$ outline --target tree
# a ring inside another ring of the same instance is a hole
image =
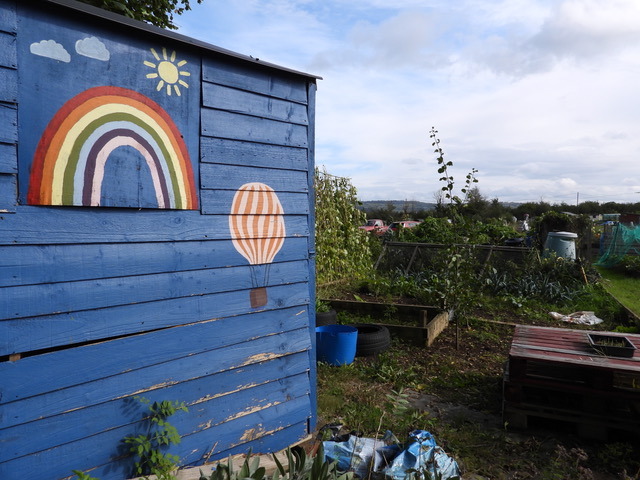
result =
[[[190,4],[190,0],[80,0],[81,2],[132,18],[141,21],[163,28],[172,29],[176,30],[178,27],[173,23],[174,15],[181,15],[185,11],[191,9]],[[196,0],[199,4],[204,0]]]

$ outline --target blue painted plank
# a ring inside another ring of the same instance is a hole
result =
[[[198,212],[184,211],[137,210],[127,209],[96,209],[67,207],[53,208],[21,206],[19,211],[20,215],[8,215],[0,218],[0,245],[25,244],[50,244],[128,242],[200,240],[230,238],[227,215],[202,215]],[[287,237],[306,237],[309,233],[307,216],[285,215]]]
[[[239,319],[231,318],[148,333],[24,358],[17,361],[0,363],[0,376],[3,380],[0,386],[0,405],[14,404],[19,400],[31,399],[29,403],[40,406],[23,412],[17,411],[0,419],[0,428],[26,422],[46,414],[46,409],[55,408],[50,414],[59,413],[86,405],[88,401],[86,390],[91,388],[102,402],[143,390],[148,390],[218,372],[307,350],[311,346],[306,324],[290,327],[283,331],[268,323],[263,315],[250,315]],[[101,388],[108,379],[119,375],[122,384],[130,377],[136,381],[120,387],[120,394]],[[61,400],[44,402],[39,396],[52,393]],[[68,398],[75,385],[76,392],[86,392],[79,398]],[[179,337],[195,333],[203,335],[202,338]],[[306,318],[290,318],[292,322],[302,323]],[[141,368],[148,371],[134,373]],[[8,410],[14,411],[16,406],[12,405]],[[150,375],[147,380],[141,374]],[[207,363],[213,359],[216,363]]]
[[[70,473],[72,469],[84,469],[105,466],[92,471],[92,475],[99,475],[102,480],[130,478],[132,463],[130,458],[118,458],[121,448],[121,439],[133,432],[127,426],[107,431],[102,434],[66,444],[11,461],[0,463],[0,478],[7,479],[28,478],[30,471],[47,472],[48,478],[61,478]],[[300,426],[300,419],[310,414],[308,398],[300,397],[285,403],[234,420],[225,424],[207,429],[199,437],[192,435],[184,437],[182,443],[171,447],[170,451],[180,457],[182,463],[204,458],[208,450],[216,450],[223,447],[231,448],[242,445],[249,446],[251,441],[266,437],[293,425],[291,419],[297,419]],[[180,423],[185,417],[176,416],[175,425],[180,430]],[[256,429],[254,439],[248,436],[257,425],[261,430]]]
[[[0,67],[15,69],[17,68],[17,57],[16,36],[12,33],[7,33],[0,31]],[[17,81],[17,74],[16,79]]]
[[[208,163],[220,163],[224,164],[275,168],[308,171],[307,148],[288,147],[207,137],[201,137],[201,162]]]
[[[307,237],[309,254],[311,258],[309,262],[310,276],[310,282],[308,283],[310,300],[309,309],[310,309],[309,316],[315,315],[316,274],[315,255],[315,195],[310,195],[309,198],[311,215],[308,218],[310,229],[310,235]],[[309,84],[309,116],[311,120],[309,131],[310,144],[309,145],[309,173],[310,191],[314,191],[313,188],[315,165],[315,136],[316,90],[316,84]],[[315,357],[316,353],[315,334],[315,320],[309,326],[313,349],[309,352],[311,365],[310,376],[312,389],[311,398],[313,415],[310,422],[310,430],[315,432],[317,420],[317,406],[316,383],[317,374]]]
[[[148,274],[228,267],[234,265],[246,265],[246,260],[240,256],[230,240],[211,241],[95,244],[51,245],[30,245],[0,246],[0,286],[32,285],[114,277],[121,277]],[[307,242],[305,237],[299,238],[288,238],[275,259],[279,262],[308,259]]]
[[[4,0],[0,2],[0,31],[13,33],[17,33],[17,25],[16,4],[16,0],[10,1]]]
[[[295,192],[304,193],[308,192],[307,171],[302,171],[282,170],[251,167],[234,166],[219,164],[201,164],[200,170],[201,174],[201,183],[203,189],[225,189],[234,191],[244,184],[251,182],[260,182],[266,184],[278,193],[281,192]]]
[[[210,83],[202,82],[202,101],[204,107],[221,110],[302,125],[308,125],[306,105],[273,98],[266,96]]]
[[[218,269],[211,269],[144,275],[132,277],[91,280],[50,284],[4,287],[2,294],[7,297],[0,305],[0,318],[4,319],[28,317],[63,312],[70,312],[183,297],[204,295],[228,291],[247,290],[258,287],[279,285],[309,281],[306,261],[293,261],[289,262]]]
[[[14,174],[8,174],[0,173],[0,212],[16,212],[17,194],[17,176]]]
[[[301,103],[307,103],[307,84],[309,80],[262,67],[238,63],[230,63],[224,60],[205,56],[203,60],[202,72],[203,80],[252,92],[260,93]]]
[[[228,210],[236,192],[231,190],[214,190],[201,190],[201,209],[204,214],[222,214]],[[304,193],[279,192],[277,196],[286,214],[305,215],[309,214],[309,208],[308,195]],[[287,239],[288,242],[294,239]],[[0,260],[0,270],[1,268],[1,258]]]
[[[207,457],[216,458],[222,455],[228,455],[231,449],[236,450],[240,447],[248,450],[248,443],[258,439],[268,437],[293,424],[308,419],[311,414],[308,397],[297,397],[288,402],[238,418],[224,424],[208,429],[203,429],[202,434],[205,438],[204,449],[201,438],[196,437],[192,440],[192,435],[184,436],[180,445],[182,463],[187,464],[196,463]]]
[[[10,103],[17,102],[17,70],[0,67],[0,101]]]
[[[280,404],[297,397],[308,396],[309,392],[308,376],[305,370],[284,378],[273,378],[267,363],[250,368],[224,372],[218,375],[198,379],[151,392],[143,396],[151,402],[167,400],[185,402],[190,412],[178,414],[187,417],[181,423],[180,434],[198,433],[205,425],[210,428],[246,414]],[[91,405],[58,415],[40,418],[36,421],[0,430],[0,463],[98,434],[110,429],[125,426],[133,426],[132,431],[148,411],[145,405],[129,396],[96,405]],[[220,381],[227,381],[226,389],[221,389]],[[257,382],[257,377],[262,378],[262,383]]]
[[[205,136],[264,143],[278,145],[298,147],[306,147],[308,143],[307,127],[300,125],[217,110],[202,108],[201,113],[201,134]]]
[[[218,294],[183,298],[76,312],[69,314],[56,314],[25,319],[0,321],[0,355],[7,355],[20,352],[27,352],[139,332],[236,315],[246,314],[249,310],[249,291],[236,291]],[[309,324],[306,306],[309,302],[309,291],[306,283],[268,288],[268,304],[253,311],[279,315],[279,310],[273,310],[283,308],[283,314],[293,315]]]
[[[13,144],[17,143],[17,105],[14,103],[9,103],[0,101],[0,142],[5,143]]]
[[[17,152],[16,145],[12,144],[0,143],[0,173],[17,173]]]
[[[212,468],[220,462],[225,464],[229,456],[240,455],[246,455],[250,450],[254,455],[264,454],[268,454],[281,451],[288,447],[310,438],[308,426],[308,422],[302,422],[281,429],[269,435],[264,436],[250,442],[244,443],[224,451],[212,455],[205,464],[212,466],[203,468],[203,472],[207,468]],[[183,462],[184,466],[198,466],[203,465],[202,461],[194,461],[190,463]],[[206,432],[199,436],[201,437],[205,436]],[[186,440],[192,441],[192,436]]]

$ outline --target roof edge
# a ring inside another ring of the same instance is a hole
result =
[[[251,63],[295,75],[310,78],[315,80],[322,79],[322,77],[267,62],[262,61],[257,58],[237,53],[173,31],[165,29],[87,4],[74,0],[40,0],[41,3],[53,4],[68,8],[79,12],[101,18],[133,28],[165,37],[191,46],[234,58],[246,62]]]

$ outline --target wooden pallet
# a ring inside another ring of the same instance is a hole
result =
[[[622,432],[631,435],[640,435],[640,357],[624,358],[605,357],[592,350],[587,341],[587,331],[525,326],[520,325],[516,327],[503,382],[503,420],[513,428],[527,428],[538,419],[546,420],[547,425],[568,426],[579,435],[592,438],[606,439]],[[640,346],[640,335],[625,335],[636,346]]]

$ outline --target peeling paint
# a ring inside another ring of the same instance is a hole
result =
[[[120,396],[114,398],[114,400],[130,397],[142,394],[151,391],[155,390],[178,384],[181,382],[175,381],[170,381],[151,386],[147,388],[143,389]]]
[[[269,431],[263,429],[261,425],[257,428],[250,429],[245,431],[243,435],[240,439],[241,441],[230,446],[233,447],[240,445],[245,442],[254,440],[263,436],[271,435],[275,433],[284,429],[286,427],[279,427]]]
[[[250,357],[244,362],[238,366],[245,366],[253,363],[257,363],[278,358],[278,357],[283,356],[278,354],[265,352],[261,354],[257,354]]]

